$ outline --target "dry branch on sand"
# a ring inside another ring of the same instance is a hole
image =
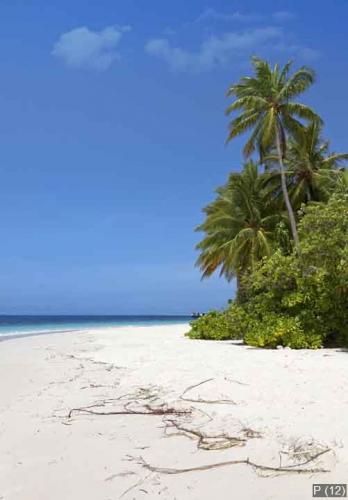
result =
[[[234,447],[242,447],[246,445],[249,439],[259,438],[263,436],[258,432],[246,427],[242,428],[238,436],[233,436],[226,432],[209,433],[201,430],[202,425],[194,427],[194,416],[198,413],[206,416],[209,423],[214,419],[200,408],[195,408],[192,403],[215,404],[237,404],[233,401],[228,399],[216,400],[189,397],[187,393],[214,379],[208,379],[187,387],[179,397],[181,401],[191,404],[189,408],[179,408],[163,403],[160,397],[160,390],[155,387],[139,388],[136,392],[125,394],[115,398],[102,400],[92,405],[70,409],[68,416],[69,420],[76,413],[89,414],[97,416],[114,415],[128,415],[163,416],[164,431],[165,437],[178,436],[183,436],[196,441],[197,450],[224,450]],[[128,488],[121,496],[122,497],[134,489],[139,488],[152,473],[171,475],[177,475],[192,472],[201,472],[219,468],[243,465],[251,468],[262,475],[287,474],[309,474],[330,472],[319,465],[314,466],[317,459],[332,450],[328,448],[318,448],[309,450],[295,444],[287,451],[280,452],[280,456],[286,455],[297,463],[282,466],[281,461],[278,467],[257,463],[248,458],[231,460],[184,468],[174,468],[155,466],[148,462],[142,457],[128,457],[128,460],[137,464],[148,471],[147,475]],[[106,410],[111,405],[122,404],[122,408]]]
[[[213,380],[215,379],[211,378],[210,378],[196,384],[190,386],[186,388],[180,397],[181,400],[184,401],[194,403],[215,404],[229,404],[234,405],[238,404],[235,401],[227,399],[223,399],[211,400],[207,399],[197,398],[196,399],[187,397],[186,394],[190,391],[200,386]]]
[[[152,465],[145,461],[143,457],[129,457],[129,461],[133,461],[150,471],[156,473],[171,475],[182,474],[192,472],[205,471],[218,468],[236,465],[246,465],[251,467],[256,470],[273,473],[285,473],[308,474],[329,472],[329,470],[320,467],[314,468],[306,468],[305,466],[313,462],[321,456],[332,450],[328,448],[315,454],[305,461],[292,466],[280,467],[276,467],[255,463],[248,458],[239,460],[233,460],[186,468],[173,468],[157,467]]]
[[[92,405],[81,407],[71,409],[68,414],[68,418],[71,418],[74,413],[80,413],[105,416],[106,415],[160,415],[186,415],[192,413],[192,408],[183,410],[170,407],[162,403],[161,405],[151,406],[149,404],[143,405],[144,400],[154,402],[158,399],[158,392],[154,392],[154,387],[148,388],[139,388],[134,394],[125,394],[117,398],[105,400]],[[202,385],[214,379],[207,379],[197,384],[187,387],[181,395],[179,400],[186,402],[212,404],[237,404],[233,401],[224,399],[218,400],[195,399],[185,396],[189,391]],[[129,400],[129,402],[123,406],[122,410],[102,411],[95,410],[92,408],[105,408],[108,403],[121,400]],[[133,403],[142,405],[137,409],[130,409],[129,405]]]
[[[165,433],[166,437],[179,436],[185,436],[191,439],[197,439],[197,448],[204,450],[219,450],[226,449],[237,446],[244,446],[247,441],[247,436],[239,437],[231,436],[227,433],[220,433],[210,434],[203,432],[196,428],[184,424],[173,418],[164,418],[165,426]]]
[[[248,428],[242,429],[240,436],[232,436],[225,432],[210,434],[199,430],[199,426],[194,427],[191,418],[189,422],[183,422],[181,417],[192,417],[194,411],[204,414],[211,422],[212,418],[201,409],[188,408],[184,409],[172,407],[162,402],[159,405],[159,392],[158,388],[152,386],[147,388],[142,387],[133,393],[124,394],[116,398],[106,399],[91,405],[71,409],[68,414],[69,419],[75,414],[88,414],[96,416],[127,415],[163,416],[165,425],[164,432],[167,437],[180,435],[197,440],[197,448],[203,450],[220,450],[238,446],[244,446],[248,439],[261,437],[260,433]],[[206,383],[214,379],[208,379],[196,384],[192,385],[186,388],[180,397],[182,401],[189,402],[215,404],[236,404],[232,401],[223,399],[217,400],[192,399],[185,396],[189,391]],[[127,401],[120,409],[104,410],[111,404],[124,401]]]
[[[169,406],[163,402],[159,404],[159,391],[152,388],[139,388],[135,393],[122,395],[118,397],[101,401],[92,405],[71,409],[68,415],[70,419],[74,413],[84,413],[98,416],[113,415],[129,415],[162,416],[165,425],[164,432],[167,437],[180,435],[197,440],[197,448],[201,450],[220,450],[238,446],[244,446],[249,439],[262,437],[260,433],[248,428],[242,429],[240,436],[232,436],[225,432],[209,434],[192,425],[192,418],[195,408],[182,409]],[[170,468],[153,466],[140,457],[129,457],[129,461],[134,461],[151,472],[171,475],[199,471],[206,471],[212,469],[236,465],[244,465],[249,466],[258,471],[266,473],[291,473],[304,474],[324,472],[330,471],[319,467],[310,468],[306,467],[317,459],[332,450],[328,448],[309,451],[301,452],[296,448],[287,454],[302,458],[302,462],[284,466],[275,467],[256,463],[247,458],[238,460],[233,460],[186,468]],[[185,396],[189,391],[214,379],[208,379],[186,388],[180,397],[181,401],[198,403],[217,404],[236,404],[230,400],[213,400],[195,399]],[[114,404],[126,400],[121,409],[107,411],[103,410],[111,403]],[[182,417],[191,417],[189,422],[182,421]],[[200,410],[195,410],[208,416],[212,420],[210,416]]]
[[[74,408],[69,411],[68,418],[72,417],[73,413],[82,413],[95,415],[99,416],[118,415],[153,415],[157,416],[172,415],[186,415],[190,413],[190,410],[181,410],[169,407],[152,407],[147,404],[143,406],[143,409],[130,409],[129,406],[130,402],[124,405],[123,410],[103,411],[94,411],[89,408],[96,407],[106,407],[102,404],[89,406],[89,407]]]
[[[75,413],[84,414],[89,414],[97,416],[126,415],[164,416],[169,415],[180,416],[189,415],[192,413],[192,409],[182,409],[171,407],[164,403],[156,404],[151,404],[148,402],[155,403],[158,399],[158,393],[152,388],[139,388],[136,392],[124,394],[118,397],[114,398],[105,399],[94,404],[86,406],[74,408],[71,409],[68,414],[68,418],[71,418]],[[119,403],[124,401],[128,401],[123,404],[121,409],[113,409],[109,411],[104,410],[111,404]]]

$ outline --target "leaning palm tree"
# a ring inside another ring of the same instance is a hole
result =
[[[348,153],[329,153],[329,142],[322,138],[322,124],[316,121],[311,123],[306,127],[302,127],[289,141],[286,157],[284,163],[286,170],[287,185],[290,198],[293,206],[299,208],[302,203],[306,203],[312,201],[327,201],[330,196],[337,188],[342,181],[342,162],[348,159]],[[277,152],[272,153],[265,158],[266,171],[265,176],[265,180],[268,185],[274,185],[274,193],[279,193],[280,172],[277,168],[278,160]]]
[[[205,221],[197,227],[196,231],[202,231],[206,234],[196,248],[201,252],[196,263],[201,268],[203,278],[210,276],[217,270],[229,280],[236,277],[238,290],[243,276],[253,270],[255,266],[262,258],[271,254],[274,248],[275,238],[274,230],[281,217],[279,213],[275,214],[269,202],[270,198],[262,187],[262,178],[255,163],[251,161],[244,166],[242,173],[232,173],[224,186],[217,190],[217,198],[204,209],[206,216]]]
[[[276,147],[280,166],[282,190],[294,241],[297,248],[299,248],[299,242],[296,221],[288,193],[284,166],[283,161],[286,151],[287,138],[295,133],[303,125],[298,119],[303,119],[311,121],[320,120],[318,116],[312,109],[305,105],[294,101],[297,96],[305,91],[314,81],[314,71],[304,66],[290,76],[291,61],[287,63],[281,70],[277,64],[273,68],[264,60],[254,57],[252,61],[255,73],[254,77],[245,77],[229,88],[227,95],[235,97],[234,101],[227,109],[225,113],[229,114],[235,111],[240,111],[239,115],[230,122],[230,130],[227,142],[248,131],[253,130],[244,148],[244,153],[246,157],[250,156],[254,151],[258,149],[262,162],[264,156],[272,147]]]

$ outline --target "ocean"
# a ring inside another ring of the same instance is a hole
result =
[[[0,315],[0,341],[10,337],[14,337],[63,332],[67,333],[77,331],[100,328],[120,326],[139,326],[169,324],[180,324],[185,323],[191,320],[191,316],[147,315],[142,316],[102,315],[34,315]]]

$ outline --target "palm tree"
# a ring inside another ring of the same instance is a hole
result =
[[[239,82],[228,89],[227,96],[235,97],[234,101],[227,109],[225,113],[229,114],[235,111],[240,111],[239,115],[230,122],[230,130],[227,142],[252,129],[252,132],[244,148],[244,153],[247,158],[258,148],[262,162],[265,154],[273,147],[277,148],[278,161],[280,166],[282,191],[289,218],[292,233],[295,244],[299,250],[299,241],[295,217],[288,193],[284,166],[283,161],[286,151],[287,137],[292,135],[303,125],[298,119],[303,119],[311,121],[320,120],[318,116],[312,109],[305,105],[294,101],[297,96],[305,91],[314,81],[314,71],[304,66],[290,76],[291,61],[287,63],[282,69],[277,65],[272,69],[268,63],[258,58],[254,57],[252,61],[255,73],[254,77],[244,77]]]
[[[211,275],[220,267],[220,275],[224,276],[229,280],[237,276],[237,286],[240,291],[240,281],[243,275],[251,271],[262,258],[271,254],[275,240],[274,235],[274,228],[281,218],[278,213],[274,214],[269,202],[270,198],[262,188],[262,178],[255,163],[250,160],[244,167],[241,173],[232,173],[224,186],[217,189],[217,198],[204,209],[206,216],[205,221],[195,229],[198,231],[202,231],[206,234],[196,248],[201,252],[196,264],[201,268],[203,278]]]
[[[312,201],[327,201],[330,195],[342,181],[342,161],[348,159],[348,153],[329,153],[329,142],[322,139],[322,124],[319,122],[312,122],[307,127],[303,127],[290,139],[286,155],[284,162],[286,170],[287,185],[292,205],[296,207],[300,207],[302,203],[306,203]],[[272,171],[273,166],[278,161],[277,153],[269,155],[265,160],[266,168],[266,182],[271,185],[275,180],[275,191],[279,193],[278,181],[280,174],[279,170]]]
[[[348,196],[348,168],[342,168],[341,170],[341,174],[339,178],[339,180],[335,189],[335,194],[344,195]]]

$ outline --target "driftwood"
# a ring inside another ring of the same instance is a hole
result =
[[[237,446],[245,446],[247,439],[239,437],[231,436],[226,433],[208,434],[201,431],[197,428],[188,427],[171,418],[166,418],[165,421],[166,425],[165,430],[165,435],[168,437],[182,435],[180,436],[185,436],[191,439],[197,439],[197,448],[204,450],[218,450],[225,449]],[[176,432],[167,432],[171,429],[176,429]]]
[[[161,407],[151,407],[149,404],[143,405],[142,409],[133,409],[129,408],[130,403],[125,404],[122,410],[104,411],[95,411],[90,408],[105,407],[105,403],[98,404],[85,407],[74,408],[69,411],[68,418],[72,417],[73,413],[79,413],[90,414],[98,416],[123,415],[150,415],[154,416],[175,415],[179,416],[182,415],[187,415],[191,413],[191,410],[181,410],[170,407],[163,406]]]
[[[127,460],[133,462],[134,462],[151,472],[134,484],[123,493],[120,498],[124,496],[132,490],[144,483],[149,478],[152,473],[156,473],[170,475],[177,475],[192,472],[197,472],[206,471],[219,468],[236,465],[243,465],[250,466],[253,470],[257,470],[263,472],[282,474],[288,473],[303,474],[326,473],[330,471],[321,467],[313,468],[305,468],[303,467],[314,461],[321,456],[332,450],[327,448],[316,453],[306,460],[300,463],[283,467],[276,467],[255,463],[248,458],[240,460],[233,460],[215,463],[199,466],[187,468],[171,468],[157,467],[150,464],[141,457],[136,457],[128,456]]]
[[[246,465],[252,467],[253,469],[268,472],[287,473],[308,474],[329,472],[329,470],[321,468],[302,468],[312,462],[321,456],[332,450],[326,449],[317,453],[307,460],[301,463],[284,467],[273,467],[253,462],[248,458],[240,460],[235,460],[220,462],[199,466],[187,468],[171,468],[157,467],[150,464],[143,459],[143,457],[129,457],[129,461],[135,461],[140,465],[151,472],[170,475],[182,474],[192,472],[205,471],[218,468],[236,465]]]
[[[144,405],[142,409],[129,409],[128,406],[131,402],[142,404],[139,402],[146,400],[155,400],[156,396],[149,391],[141,387],[137,394],[125,394],[116,398],[105,400],[92,405],[71,409],[68,414],[68,418],[71,418],[74,413],[80,413],[103,416],[112,415],[179,415],[186,415],[192,413],[192,409],[183,410],[162,406],[157,406]],[[187,387],[181,395],[180,400],[193,403],[218,404],[229,404],[236,405],[234,401],[225,399],[217,400],[196,399],[187,397],[186,394],[193,389],[198,387],[212,380],[214,380],[211,378]],[[125,399],[130,399],[131,401],[124,406],[123,409],[115,411],[96,411],[91,408],[104,408],[110,402],[123,400]]]
[[[141,387],[134,393],[126,393],[114,398],[105,399],[89,406],[85,406],[71,409],[68,414],[68,418],[71,418],[74,413],[89,414],[99,416],[133,415],[158,416],[172,415],[179,416],[189,415],[192,413],[192,409],[179,409],[163,404],[149,404],[151,403],[155,403],[158,398],[158,394],[154,392],[154,388],[145,388]],[[117,403],[123,403],[122,409],[116,410],[104,411],[108,404]],[[130,405],[137,405],[137,408],[131,408]],[[122,401],[128,401],[125,403]]]
[[[242,428],[239,436],[232,436],[225,432],[210,434],[200,430],[200,426],[192,426],[192,418],[186,420],[180,417],[191,417],[194,411],[204,414],[212,422],[212,417],[199,408],[190,407],[185,409],[176,408],[163,403],[155,404],[159,399],[159,393],[152,388],[141,388],[134,393],[124,394],[118,397],[103,400],[91,405],[71,409],[68,414],[69,419],[75,414],[88,414],[98,416],[135,415],[148,416],[163,416],[164,432],[167,437],[178,435],[184,436],[197,441],[197,450],[219,450],[228,449],[236,446],[241,447],[245,445],[249,439],[263,437],[260,433],[249,428]],[[332,450],[326,448],[312,454],[307,450],[303,451],[296,448],[292,453],[280,452],[290,455],[297,456],[304,460],[298,463],[282,466],[280,461],[279,467],[261,464],[254,462],[248,458],[236,460],[217,462],[199,466],[184,468],[172,468],[156,466],[149,463],[142,457],[128,457],[129,461],[135,462],[149,472],[146,476],[135,483],[122,493],[121,498],[134,489],[139,488],[152,473],[171,475],[177,475],[192,472],[197,472],[238,465],[245,465],[256,471],[273,474],[278,473],[306,474],[323,473],[330,471],[321,467],[308,467],[317,459]],[[227,399],[215,400],[189,397],[188,392],[214,379],[211,378],[185,388],[179,399],[184,402],[197,404],[223,404],[236,405],[235,401]],[[106,411],[107,406],[116,403],[121,404],[121,409]],[[113,475],[105,480],[110,480],[117,476]],[[308,458],[304,459],[303,454],[308,454]]]
[[[234,405],[238,404],[235,401],[226,399],[214,400],[210,400],[198,398],[196,399],[187,397],[186,394],[193,389],[194,389],[204,384],[213,380],[215,379],[211,378],[210,378],[201,382],[190,386],[186,388],[180,397],[181,400],[183,401],[195,403],[214,404],[229,404]]]
[[[249,438],[258,438],[262,436],[257,432],[250,429],[243,429],[240,437],[231,436],[227,433],[221,433],[209,434],[199,430],[199,426],[194,427],[186,425],[178,420],[176,417],[190,416],[193,412],[194,408],[184,409],[179,409],[174,407],[170,407],[164,404],[158,405],[148,404],[155,402],[158,397],[153,388],[140,388],[138,391],[121,395],[115,398],[106,399],[92,405],[74,408],[69,411],[68,416],[69,420],[75,414],[86,414],[98,416],[136,415],[153,416],[162,416],[166,418],[163,421],[165,425],[165,435],[168,437],[176,435],[180,435],[197,440],[197,448],[203,450],[218,450],[225,449],[237,446],[244,446]],[[185,396],[189,391],[206,383],[214,379],[208,379],[196,384],[192,385],[186,388],[180,397],[182,401],[189,402],[215,404],[235,404],[232,400],[215,400],[195,399]],[[109,403],[122,402],[127,399],[129,401],[123,404],[122,409],[118,409],[107,411],[105,409]],[[199,408],[197,411],[203,414],[211,421],[212,417]],[[171,428],[177,432],[169,432]],[[137,404],[135,408],[130,406]]]

